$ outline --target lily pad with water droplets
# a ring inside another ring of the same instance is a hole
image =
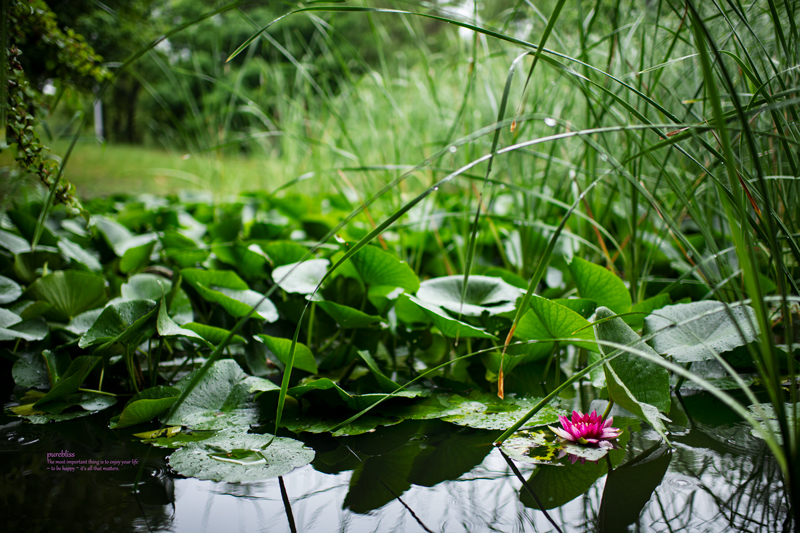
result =
[[[505,430],[511,426],[539,402],[540,398],[512,398],[500,400],[491,395],[480,393],[474,393],[469,396],[465,397],[455,395],[449,400],[455,409],[445,416],[440,419],[461,426],[490,430]],[[532,427],[557,423],[559,415],[567,415],[566,411],[548,404],[529,420],[525,427]]]
[[[563,464],[562,458],[568,458],[570,462],[583,461],[598,461],[607,455],[610,448],[587,446],[561,441],[549,430],[539,430],[535,431],[522,431],[515,434],[503,443],[502,450],[511,458],[517,461],[526,463],[548,465]]]
[[[314,451],[304,446],[302,442],[284,437],[277,437],[268,445],[273,436],[252,434],[238,432],[224,432],[202,442],[188,444],[171,455],[169,461],[171,468],[181,475],[200,479],[233,483],[240,482],[258,481],[284,475],[296,468],[309,464],[315,457]]]
[[[667,306],[654,312],[645,318],[644,335],[656,333],[650,342],[655,351],[672,357],[677,362],[682,363],[713,359],[715,354],[725,353],[756,340],[758,336],[758,327],[754,308],[747,306],[733,307],[729,311],[723,303],[712,301],[702,301],[692,303]]]

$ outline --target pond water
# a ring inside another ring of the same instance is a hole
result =
[[[34,425],[4,416],[0,421],[0,497],[4,531],[139,531],[201,532],[206,531],[400,532],[501,531],[589,531],[783,531],[786,510],[779,468],[763,442],[713,397],[700,393],[679,398],[675,396],[668,426],[672,448],[659,441],[657,434],[638,422],[616,415],[615,425],[625,430],[608,475],[606,461],[544,466],[516,462],[517,476],[500,451],[490,445],[499,433],[459,427],[440,421],[409,421],[359,436],[338,438],[306,434],[300,436],[317,453],[314,462],[279,478],[250,483],[222,483],[185,478],[170,472],[166,459],[171,451],[142,444],[126,433],[109,430],[107,418],[101,415],[54,424]],[[55,471],[48,469],[47,453],[65,452],[107,470]],[[521,481],[522,476],[547,511],[542,511]],[[604,408],[604,402],[595,401],[590,407]]]

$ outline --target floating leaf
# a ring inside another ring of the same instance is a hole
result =
[[[163,337],[185,337],[198,340],[203,344],[213,349],[213,345],[210,343],[199,334],[190,329],[182,328],[175,323],[168,315],[166,304],[163,298],[160,303],[156,327],[159,335]]]
[[[106,301],[105,282],[102,276],[88,272],[72,270],[54,272],[38,279],[29,287],[27,292],[36,299],[50,303],[54,307],[46,314],[49,319],[66,321],[84,312],[101,306]]]
[[[118,257],[123,257],[127,250],[145,245],[157,239],[158,235],[153,233],[138,235],[134,235],[124,226],[118,222],[103,216],[93,216],[92,221],[106,240],[106,241]]]
[[[275,282],[280,288],[289,293],[312,294],[325,276],[330,262],[326,259],[312,259],[299,263],[292,263],[276,267],[272,273],[272,277]]]
[[[14,255],[30,251],[31,249],[30,243],[23,238],[3,230],[0,230],[0,247],[4,248],[11,252]]]
[[[173,387],[167,387],[159,386],[143,390],[128,401],[118,419],[112,421],[111,429],[118,429],[143,423],[151,420],[159,415],[166,410],[177,400],[180,395],[181,391]]]
[[[474,275],[469,277],[465,299],[462,308],[461,301],[463,282],[463,276],[458,275],[436,278],[422,282],[416,296],[420,300],[429,304],[442,307],[453,313],[468,316],[479,316],[484,313],[494,315],[514,311],[516,307],[515,301],[525,293],[520,289],[496,277]]]
[[[157,311],[157,305],[155,301],[149,300],[132,300],[109,305],[105,308],[91,328],[82,336],[79,342],[79,348],[86,348],[94,345],[101,344],[100,351],[104,351],[116,342],[124,344],[132,342],[137,337],[147,334],[149,328],[154,328],[154,324],[147,324]]]
[[[6,309],[0,308],[0,328],[4,328],[9,327],[22,322],[22,317],[15,313]]]
[[[284,365],[288,365],[291,359],[291,350],[292,340],[259,334],[256,337],[262,341],[269,349]],[[319,372],[314,356],[310,349],[303,344],[298,342],[295,347],[295,351],[293,367],[314,374]]]
[[[26,353],[20,355],[19,359],[15,362],[12,368],[12,376],[16,385],[20,387],[45,389],[50,387],[50,383],[46,364],[44,358],[41,354]]]
[[[99,362],[100,358],[92,356],[79,356],[73,360],[68,369],[61,377],[56,384],[48,393],[34,403],[37,407],[52,401],[60,399],[67,395],[77,391],[92,368]]]
[[[172,282],[164,277],[153,274],[145,273],[132,275],[125,284],[124,282],[120,287],[121,298],[124,300],[150,300],[159,301],[162,297],[167,295],[172,289]]]
[[[234,427],[246,427],[257,422],[259,413],[252,401],[252,392],[279,389],[276,385],[264,379],[246,375],[236,362],[228,359],[215,362],[209,370],[171,416],[162,421],[167,425],[185,425],[198,429],[220,429]],[[175,386],[183,392],[197,373],[196,369],[179,381]]]
[[[420,287],[419,280],[407,263],[401,261],[391,254],[373,246],[365,246],[349,258],[364,284],[369,286],[378,285],[401,287],[411,293],[417,292]]]
[[[19,284],[4,276],[0,276],[0,304],[7,304],[16,301],[22,294],[22,289]]]
[[[364,328],[369,327],[374,324],[379,323],[383,320],[380,316],[370,315],[351,307],[327,301],[320,301],[315,304],[321,308],[328,314],[344,329],[359,328]]]
[[[81,336],[85,334],[97,320],[102,313],[104,309],[98,308],[77,315],[63,328],[66,330],[78,336]]]
[[[624,352],[608,363],[621,381],[637,401],[646,403],[656,407],[658,411],[668,412],[671,404],[669,386],[669,374],[665,368],[636,354]],[[611,319],[594,325],[594,331],[597,339],[631,347],[639,351],[648,353],[655,358],[660,358],[621,318],[612,318],[615,314],[607,308],[599,307],[595,314],[595,320]],[[607,355],[615,351],[614,348],[600,344],[600,348],[603,354]],[[616,399],[615,401],[630,411],[636,412]],[[608,382],[608,371],[605,376]]]
[[[116,404],[117,398],[111,395],[88,392],[73,395],[75,398],[62,406],[61,411],[67,408],[76,407],[80,407],[80,410],[73,410],[66,412],[60,412],[56,414],[43,412],[30,403],[11,409],[15,412],[30,422],[36,424],[42,424],[65,421],[83,417],[91,415]],[[28,410],[32,414],[25,414]]]
[[[593,300],[619,314],[628,312],[631,308],[631,296],[621,279],[616,276],[602,266],[574,257],[569,265],[569,269],[574,279],[581,297]]]
[[[604,458],[609,453],[609,448],[586,446],[574,443],[561,441],[551,430],[538,430],[536,431],[521,431],[508,438],[501,447],[508,456],[517,461],[526,463],[547,465],[561,463],[561,459],[566,457],[572,462],[579,460],[596,462]]]
[[[266,256],[257,245],[249,247],[239,241],[232,244],[223,243],[213,244],[212,249],[217,258],[224,263],[233,266],[244,276],[248,278],[257,278],[266,277],[267,273],[266,268],[268,260]]]
[[[589,326],[589,322],[579,314],[571,309],[553,301],[534,295],[530,301],[530,309],[521,319],[514,333],[516,337],[526,340],[543,340],[563,338],[570,338],[585,339],[585,342],[577,341],[567,343],[594,351],[599,351],[594,340],[594,333]],[[552,343],[547,343],[547,352],[551,350]]]
[[[198,443],[192,442],[172,454],[169,459],[170,467],[181,475],[201,479],[234,483],[264,480],[286,474],[294,469],[308,464],[314,459],[315,453],[301,442],[293,439],[282,437],[273,437],[269,435],[248,434],[241,431],[222,433]],[[227,460],[237,457],[245,457],[249,460]],[[250,460],[255,457],[262,458],[263,462]]]
[[[676,362],[688,362],[714,358],[714,354],[725,353],[756,340],[759,334],[754,308],[747,306],[739,306],[728,310],[724,303],[712,301],[702,301],[691,303],[674,305],[662,308],[645,318],[645,335],[656,333],[649,342],[657,352],[673,357]],[[679,326],[673,324],[687,322]]]
[[[185,236],[173,231],[165,231],[161,238],[161,243],[164,248],[164,253],[168,259],[172,260],[179,266],[183,268],[194,266],[196,264],[204,261],[209,257],[210,252],[197,244],[195,241]]]
[[[34,341],[43,340],[49,332],[49,328],[46,322],[43,318],[40,317],[24,321],[13,325],[7,328],[0,328],[0,341],[19,339],[30,341]]]
[[[102,270],[102,266],[96,256],[85,250],[79,245],[65,238],[58,241],[58,248],[64,256],[84,266],[91,271],[98,272]]]
[[[451,317],[441,308],[420,300],[404,293],[398,299],[396,306],[398,318],[407,323],[420,322],[419,318],[424,317],[427,322],[432,322],[444,336],[454,338],[464,338],[468,337],[477,338],[497,338],[479,327],[475,327]]]
[[[384,375],[371,355],[367,351],[359,350],[358,354],[370,370],[378,382],[380,387],[383,392],[392,392],[401,386]]]
[[[251,316],[270,322],[274,322],[279,318],[277,310],[272,302],[256,292],[248,289],[247,284],[232,271],[206,270],[189,268],[181,270],[182,277],[207,301],[217,303],[233,316],[239,318],[247,315],[255,305],[259,306]]]
[[[198,334],[203,338],[213,344],[216,345],[220,344],[228,335],[229,331],[222,328],[207,325],[193,322],[191,322],[183,325],[183,329],[190,330]],[[238,335],[234,335],[230,342],[232,344],[246,342],[244,338]]]
[[[630,314],[622,317],[625,322],[633,328],[637,329],[641,328],[645,321],[645,317],[654,311],[670,304],[671,300],[669,294],[664,293],[637,303],[632,306],[630,311],[638,314]]]
[[[449,401],[458,410],[441,418],[444,421],[459,425],[480,429],[495,430],[504,430],[511,426],[539,402],[541,398],[514,398],[502,400],[491,395],[480,393],[474,393],[466,397],[455,395]],[[557,423],[559,415],[566,415],[566,411],[549,404],[541,409],[526,423],[525,428]]]
[[[218,430],[197,430],[181,427],[183,426],[174,426],[157,430],[134,434],[133,436],[141,438],[143,443],[151,444],[161,448],[175,449],[180,448],[191,442],[198,442],[209,439],[217,434]]]
[[[119,264],[120,272],[127,273],[142,268],[148,263],[157,241],[153,239],[141,245],[128,248],[123,254]]]

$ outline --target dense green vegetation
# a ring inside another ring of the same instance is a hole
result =
[[[310,3],[289,13],[222,5],[201,12],[195,3],[138,3],[140,18],[159,21],[136,47],[107,50],[128,56],[98,92],[100,100],[128,104],[127,137],[188,156],[187,168],[153,169],[131,160],[137,171],[189,180],[195,187],[177,194],[100,196],[83,202],[83,219],[57,207],[58,179],[43,196],[30,185],[6,199],[0,239],[0,340],[5,364],[18,387],[13,413],[37,424],[116,409],[111,426],[157,445],[179,448],[172,467],[188,476],[235,481],[279,475],[314,458],[290,434],[354,435],[411,419],[434,419],[495,432],[491,438],[515,459],[543,464],[602,458],[609,450],[555,442],[547,431],[516,432],[555,423],[558,415],[600,397],[629,411],[631,432],[645,423],[670,443],[662,420],[683,388],[702,388],[720,399],[766,441],[780,466],[792,514],[800,501],[796,376],[800,296],[797,11],[794,2],[596,2],[551,2],[539,12],[527,3],[415,5]],[[242,156],[263,166],[265,177],[249,179],[237,174]],[[123,94],[137,83],[147,90],[148,99]],[[30,65],[31,76],[48,76],[47,66]],[[267,435],[247,433],[255,423],[270,428]],[[71,132],[86,134],[89,113]],[[98,20],[72,15],[87,29]],[[145,121],[151,133],[135,133]]]

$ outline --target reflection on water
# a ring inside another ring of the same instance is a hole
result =
[[[213,532],[218,531],[292,531],[278,479],[246,484],[231,484],[172,477],[165,465],[166,452],[138,444],[107,429],[104,421],[83,420],[37,427],[5,419],[0,427],[0,502],[4,531],[76,531],[133,531]],[[305,532],[428,531],[555,531],[553,526],[536,506],[499,452],[488,445],[497,434],[454,427],[438,421],[404,423],[369,435],[339,439],[315,437],[307,441],[318,453],[313,464],[294,471],[283,478],[296,530]],[[522,476],[537,491],[544,506],[559,505],[547,511],[563,531],[782,531],[787,511],[778,467],[764,444],[740,424],[713,425],[677,414],[670,429],[673,449],[659,444],[656,435],[647,429],[632,431],[609,476],[606,465],[590,463],[559,467],[518,464]],[[139,491],[132,492],[139,467],[127,467],[114,472],[55,472],[47,470],[46,452],[67,450],[82,458],[131,460],[134,456],[145,463]],[[570,492],[578,483],[583,494],[576,497]]]

